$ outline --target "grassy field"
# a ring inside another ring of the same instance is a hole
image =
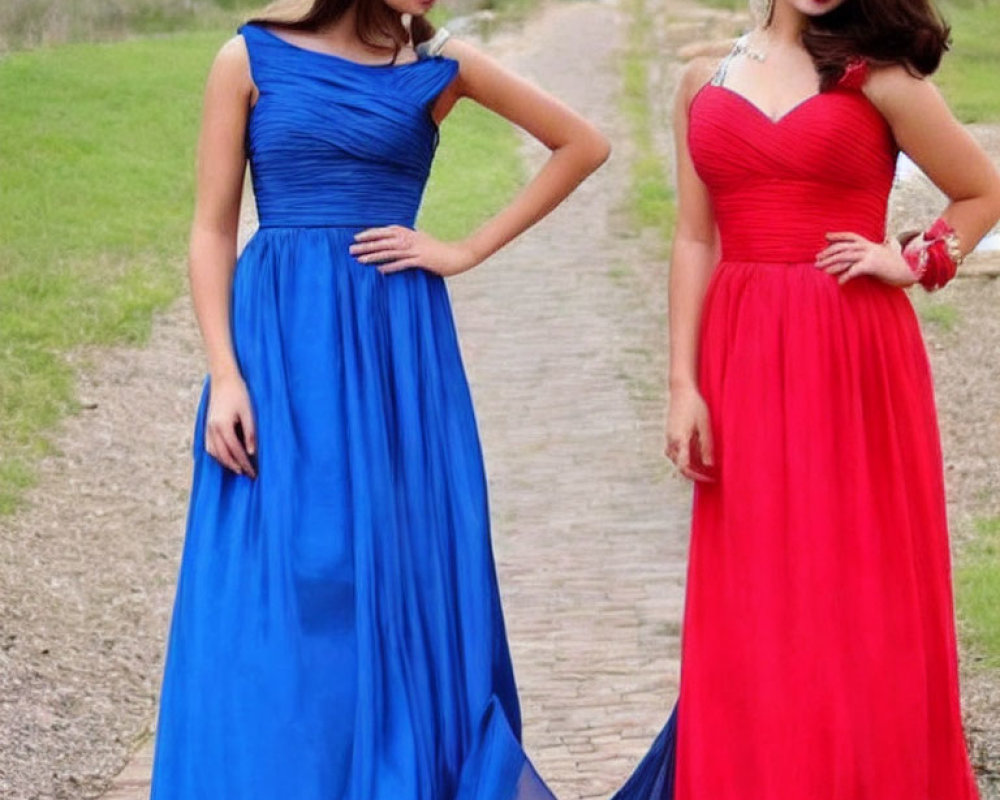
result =
[[[952,0],[941,7],[953,30],[953,50],[946,56],[937,80],[956,114],[965,122],[1000,121],[1000,92],[998,88],[997,77],[1000,73],[1000,0]]]
[[[220,36],[202,34],[110,45],[76,45],[12,55],[0,63],[0,95],[5,98],[5,113],[0,116],[0,172],[4,177],[0,190],[0,343],[0,511],[9,511],[33,475],[32,462],[45,448],[45,431],[64,413],[74,408],[73,375],[63,353],[79,345],[142,341],[148,332],[151,312],[175,297],[182,287],[180,263],[191,204],[193,146],[202,80]]]
[[[193,152],[205,73],[224,33],[212,31],[131,40],[113,44],[76,44],[14,54],[0,62],[0,93],[7,109],[0,117],[0,220],[0,441],[0,513],[9,512],[32,481],[37,457],[46,451],[48,430],[62,415],[75,409],[74,374],[65,354],[80,346],[143,342],[149,332],[152,312],[175,299],[184,288],[184,261],[193,190]],[[422,219],[426,227],[446,237],[461,235],[494,210],[518,188],[522,175],[515,135],[506,123],[479,108],[461,105],[443,126],[441,149]]]
[[[627,0],[625,7],[629,16],[626,44],[622,65],[622,110],[629,124],[632,145],[634,149],[631,166],[629,201],[632,219],[639,228],[655,228],[660,234],[665,246],[672,234],[675,207],[667,160],[658,152],[654,142],[653,117],[650,101],[650,62],[653,57],[652,22],[644,0]]]
[[[422,208],[419,224],[441,238],[456,239],[468,233],[509,200],[522,185],[526,176],[519,152],[519,140],[512,126],[505,120],[468,101],[461,101],[442,125],[441,142]]]
[[[269,0],[0,0],[0,52],[77,41],[113,40],[127,36],[229,28],[242,16],[268,5]],[[490,10],[496,15],[490,27],[523,18],[537,4],[537,0],[447,0],[446,5],[435,6],[430,15],[437,25],[454,16],[477,10]]]
[[[961,555],[955,568],[955,580],[958,604],[964,628],[966,642],[987,667],[1000,668],[1000,518],[978,521],[976,528],[976,538]]]
[[[263,6],[267,0],[4,0],[0,5],[0,51],[80,40],[108,39],[134,34],[170,32],[225,25],[236,18],[236,12]]]

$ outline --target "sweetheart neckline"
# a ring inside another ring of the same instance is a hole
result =
[[[696,99],[706,88],[714,88],[736,98],[762,118],[776,128],[789,117],[821,97],[830,93],[819,91],[808,96],[796,103],[777,117],[773,117],[767,113],[755,103],[743,94],[723,85],[706,83],[698,91],[695,95]]]

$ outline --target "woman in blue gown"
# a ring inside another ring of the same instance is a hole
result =
[[[519,710],[490,546],[486,485],[474,416],[443,278],[473,267],[549,212],[607,157],[608,143],[588,122],[473,48],[432,29],[423,17],[433,0],[318,0],[298,14],[278,8],[243,26],[218,54],[207,82],[190,257],[191,292],[209,361],[195,424],[193,484],[162,685],[152,784],[152,800],[524,800],[548,796],[521,749]],[[441,242],[413,228],[444,115],[464,95],[526,128],[553,151],[550,160],[508,207],[461,242]],[[248,160],[261,224],[238,258],[236,250],[239,201]]]

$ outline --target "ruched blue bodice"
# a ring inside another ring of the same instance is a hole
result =
[[[254,23],[240,27],[249,53],[252,76],[260,94],[249,118],[246,141],[261,227],[361,227],[392,224],[413,225],[438,141],[438,131],[430,113],[432,102],[457,74],[457,61],[438,55],[396,65],[367,65],[322,52],[303,48]]]

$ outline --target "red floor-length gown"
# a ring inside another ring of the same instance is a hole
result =
[[[723,250],[704,303],[699,361],[701,390],[710,409],[720,471],[719,482],[696,488],[683,645],[677,748],[676,800],[968,800],[977,796],[962,733],[941,454],[929,364],[907,292],[866,276],[843,285],[813,265],[829,231],[851,231],[882,242],[897,149],[887,123],[861,90],[867,70],[854,70],[833,90],[817,94],[774,122],[744,97],[713,81],[691,103],[688,143],[697,171],[709,189]]]

